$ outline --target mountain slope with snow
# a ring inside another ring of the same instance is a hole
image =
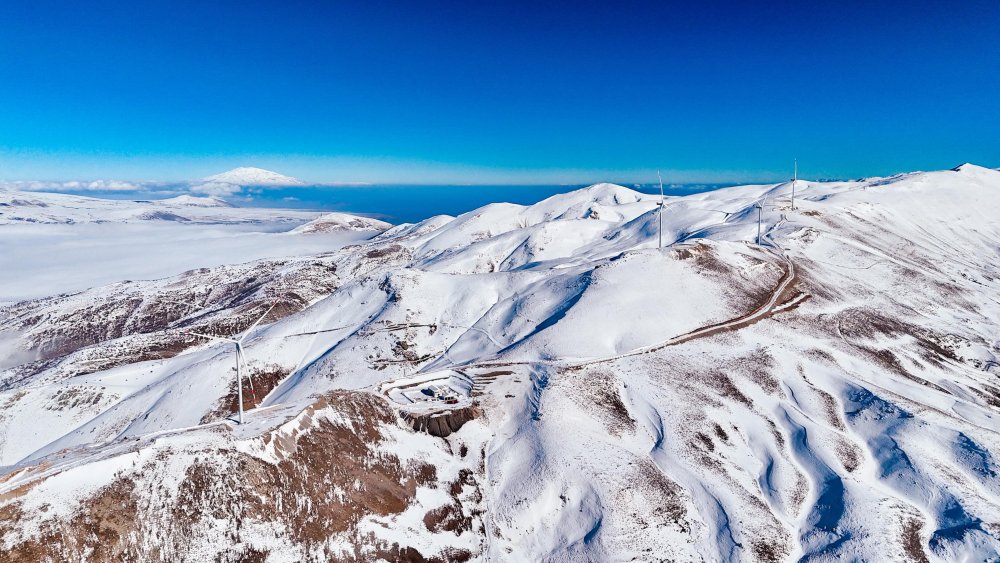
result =
[[[392,227],[389,223],[366,217],[334,212],[335,213],[326,213],[310,222],[295,228],[292,233],[323,233],[356,230],[385,231]]]
[[[317,230],[307,238],[295,230],[325,216],[321,212],[237,207],[217,198],[183,195],[168,199],[145,201],[111,200],[56,193],[0,191],[0,304],[19,300],[81,290],[114,282],[159,278],[172,275],[186,270],[266,258],[277,258],[316,254],[370,238],[387,228],[384,223],[363,217],[339,213],[338,229]]]
[[[6,531],[0,549],[15,558],[208,560],[232,556],[269,560],[677,560],[681,561],[992,560],[1000,551],[1000,346],[996,329],[1000,324],[1000,172],[965,164],[953,170],[842,182],[798,182],[792,205],[789,183],[731,188],[664,201],[619,186],[600,184],[526,206],[495,204],[456,217],[438,216],[311,256],[211,267],[159,280],[113,284],[72,295],[25,301],[0,308],[0,341],[8,361],[0,367],[0,524]],[[245,425],[232,422],[238,401],[232,346],[191,334],[238,335],[269,309],[263,323],[246,336]],[[326,216],[314,224],[342,225],[342,218]]]

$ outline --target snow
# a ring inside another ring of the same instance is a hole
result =
[[[203,178],[202,183],[214,183],[233,184],[241,186],[286,186],[305,185],[303,181],[293,177],[282,175],[276,172],[254,167],[239,167],[228,171]]]
[[[189,195],[182,195],[171,198],[164,199],[157,202],[162,205],[172,205],[202,207],[233,207],[232,205],[218,198],[208,197],[200,197]]]
[[[246,187],[302,186],[306,183],[294,177],[285,176],[275,172],[253,167],[240,167],[219,174],[213,175],[191,183],[188,188],[193,193],[216,197],[221,197],[240,193]]]
[[[458,408],[471,405],[470,396],[473,382],[467,375],[455,370],[444,370],[436,372],[424,373],[417,376],[397,379],[379,386],[379,391],[408,411],[412,412],[428,411],[444,408]]]
[[[252,224],[269,222],[297,224],[304,223],[318,217],[321,213],[301,211],[245,208],[237,208],[216,198],[184,195],[162,200],[142,201],[111,200],[77,195],[8,190],[0,192],[0,226],[11,225],[105,223],[144,223],[161,219],[166,216],[173,216],[175,221],[197,224]]]
[[[160,205],[194,223],[135,218],[151,209],[32,194],[0,194],[21,216],[73,224],[47,225],[12,219],[0,226],[24,247],[22,294],[109,283],[103,269],[121,276],[145,253],[158,256],[158,270],[137,277],[157,277],[180,271],[179,250],[197,245],[208,264],[315,253],[271,275],[282,280],[316,261],[336,283],[301,308],[251,334],[245,344],[250,365],[279,364],[290,372],[231,435],[243,445],[219,445],[276,464],[278,450],[246,445],[257,436],[294,433],[316,422],[300,416],[324,394],[341,388],[376,394],[409,415],[475,405],[482,415],[445,440],[389,425],[384,453],[437,466],[439,487],[417,487],[412,503],[399,513],[366,515],[359,530],[433,556],[448,545],[462,545],[480,560],[624,560],[911,559],[915,548],[931,561],[990,560],[1000,549],[999,341],[1000,296],[1000,172],[968,164],[953,169],[847,182],[798,181],[793,210],[789,183],[737,187],[667,200],[659,217],[659,198],[603,183],[527,206],[497,203],[456,217],[442,216],[395,227],[337,214],[306,218],[277,211],[228,210],[190,199]],[[66,476],[128,459],[118,448],[135,441],[140,452],[215,443],[218,434],[203,419],[228,389],[232,355],[221,346],[195,345],[170,358],[132,363],[88,374],[79,368],[84,358],[111,354],[117,343],[100,341],[48,364],[0,371],[2,493],[26,482],[28,472],[69,453]],[[484,510],[484,531],[430,533],[422,522],[427,511],[454,501],[444,487],[473,462],[454,454],[459,446],[482,453],[481,502],[462,492],[462,509]],[[119,294],[123,287],[106,285],[67,300],[22,303],[0,322],[5,348],[25,347],[65,313]],[[48,280],[30,251],[61,235],[50,267],[73,264],[79,281]],[[254,539],[288,560],[298,553],[280,529],[258,521]],[[168,287],[202,291],[182,277],[132,284],[147,303],[165,299]],[[101,478],[75,484],[68,478],[44,482],[76,496],[53,496],[67,515]],[[192,311],[172,325],[239,312],[239,303]],[[67,389],[103,391],[98,400],[57,405]],[[291,232],[246,232],[257,212]],[[123,258],[88,266],[87,246]],[[456,396],[457,403],[422,399],[422,388]],[[49,491],[41,486],[24,494],[31,507]],[[324,239],[351,227],[352,239]],[[116,229],[101,242],[102,219]],[[238,274],[256,279],[262,274],[249,266]],[[763,245],[756,245],[759,201]],[[351,423],[331,407],[322,415]],[[656,248],[661,218],[665,249]]]
[[[296,228],[290,232],[298,234],[305,233],[321,233],[351,230],[361,230],[384,231],[393,226],[388,223],[375,219],[342,213],[327,213],[309,222]]]
[[[316,212],[237,208],[218,199],[185,195],[158,201],[121,201],[60,194],[12,192],[0,192],[0,250],[5,266],[0,271],[0,303],[40,297],[128,280],[155,279],[192,269],[261,259],[316,254],[368,239],[389,226],[383,222],[346,214],[337,214],[338,229],[302,229],[327,216]],[[297,235],[306,232],[316,233],[306,237]]]
[[[151,225],[48,225],[30,227],[2,226],[6,236],[0,240],[0,251],[9,267],[0,269],[0,303],[75,291],[127,280],[155,279],[192,269],[271,258],[314,254],[335,250],[349,244],[365,240],[375,232],[343,231],[308,236],[287,236],[262,229],[286,226],[251,225],[175,226]]]

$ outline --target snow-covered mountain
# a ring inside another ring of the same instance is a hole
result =
[[[384,231],[389,229],[393,225],[376,219],[337,212],[328,213],[294,229],[292,233],[315,233],[334,232],[348,230],[371,230]]]
[[[199,269],[159,280],[124,282],[0,308],[0,522],[2,550],[10,559],[185,560],[410,560],[571,561],[994,560],[1000,550],[1000,340],[1000,222],[1000,172],[969,164],[952,170],[843,182],[798,182],[793,206],[788,183],[731,188],[664,201],[619,186],[600,184],[527,206],[495,204],[455,217],[438,216],[321,253]],[[243,397],[247,424],[232,422],[238,403],[232,347],[191,334],[233,335],[248,329]]]
[[[303,181],[293,177],[283,175],[276,172],[254,167],[240,167],[218,174],[202,178],[202,183],[223,183],[244,186],[288,186],[305,185]]]
[[[253,167],[240,167],[222,173],[206,177],[199,181],[191,182],[188,187],[193,193],[204,194],[211,196],[229,196],[240,192],[246,187],[278,187],[299,186],[306,185],[303,181],[271,171]]]
[[[248,208],[238,208],[216,197],[201,197],[189,195],[182,195],[166,199],[141,201],[115,200],[67,194],[8,190],[0,192],[0,225],[24,224],[137,223],[152,221],[169,221],[205,224],[249,224],[265,221],[278,221],[288,223],[303,223],[318,217],[320,213],[303,211]]]
[[[240,167],[222,173],[206,177],[199,181],[191,182],[188,188],[194,193],[212,196],[228,196],[241,192],[244,187],[276,187],[299,186],[306,185],[303,181],[271,171],[253,167]]]

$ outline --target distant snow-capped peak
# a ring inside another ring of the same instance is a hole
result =
[[[156,203],[177,206],[198,207],[233,207],[233,205],[217,197],[201,197],[189,195],[181,195],[176,197],[160,200]]]
[[[305,185],[303,181],[293,177],[287,176],[271,171],[254,167],[240,167],[218,174],[201,179],[201,183],[218,183],[245,186],[286,186]]]

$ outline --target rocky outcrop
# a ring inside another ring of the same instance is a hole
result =
[[[437,437],[446,437],[462,428],[466,423],[480,416],[481,412],[480,407],[476,404],[467,407],[449,410],[418,414],[412,413],[403,413],[402,418],[416,431],[424,432]]]

